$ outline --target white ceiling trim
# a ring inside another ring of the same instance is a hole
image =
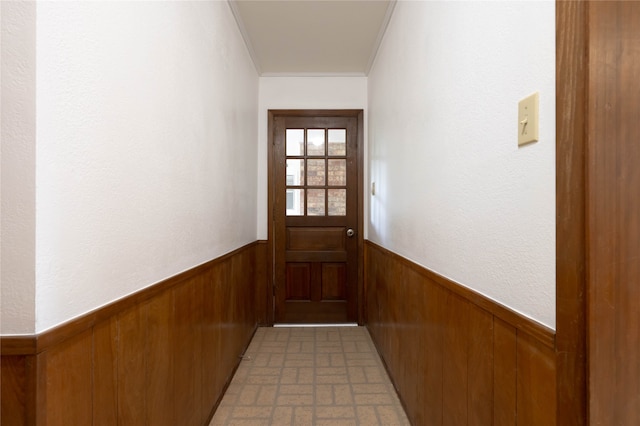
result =
[[[302,72],[265,72],[260,75],[262,77],[366,77],[367,73],[362,72]]]
[[[262,77],[262,71],[258,62],[256,54],[245,27],[239,11],[236,4],[236,0],[226,0],[231,10],[243,39],[251,59],[253,63],[258,75]]]
[[[388,6],[381,26],[376,40],[373,47],[366,70],[366,75],[368,75],[372,68],[376,58],[379,49],[385,34],[393,13],[397,0],[391,0]]]

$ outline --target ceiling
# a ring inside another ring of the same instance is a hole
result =
[[[396,0],[288,0],[283,1],[263,0],[228,0],[237,22],[259,74],[264,76],[273,75],[323,75],[327,74],[348,75],[367,75],[393,10]]]

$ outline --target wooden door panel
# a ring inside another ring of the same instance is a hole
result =
[[[340,323],[345,321],[346,302],[340,301],[319,303],[301,302],[291,301],[286,303],[286,314],[285,319],[279,322],[294,323]]]
[[[358,290],[358,238],[354,238],[359,226],[358,181],[358,147],[359,115],[312,116],[284,114],[272,117],[273,139],[273,194],[275,318],[275,322],[357,322]]]
[[[286,267],[286,300],[311,301],[346,301],[347,295],[347,267],[346,263],[308,262],[303,263],[299,262],[287,262]],[[315,287],[316,291],[312,293],[312,274],[317,276],[320,285]]]
[[[318,251],[305,251],[302,250],[298,251],[286,251],[286,261],[289,262],[347,262],[347,252]]]
[[[337,250],[342,251],[346,251],[346,229],[343,227],[289,227],[287,230],[287,250],[322,251],[333,251]]]
[[[345,263],[322,263],[322,300],[346,300],[347,294],[347,268]]]
[[[310,300],[311,296],[310,290],[311,286],[311,263],[302,263],[288,262],[286,265],[286,300]]]

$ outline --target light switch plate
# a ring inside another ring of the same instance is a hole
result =
[[[539,125],[539,93],[537,92],[521,100],[518,105],[518,144],[519,146],[538,141]]]

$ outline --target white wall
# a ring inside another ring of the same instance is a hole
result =
[[[365,110],[365,125],[364,136],[366,141],[367,77],[361,77],[321,76],[283,77],[261,77],[259,87],[259,111],[258,126],[259,132],[258,163],[258,212],[257,219],[258,239],[268,239],[268,217],[267,213],[268,201],[268,187],[267,183],[268,169],[268,110],[273,109],[361,109]]]
[[[256,240],[256,199],[248,195],[256,192],[258,78],[227,2],[38,2],[37,10],[37,199],[36,329],[37,333]]]
[[[551,327],[555,327],[555,11],[553,2],[448,2],[444,1],[412,2],[400,1],[397,5],[369,79],[369,160],[370,180],[376,183],[377,194],[370,199],[369,239]],[[534,91],[540,91],[540,142],[517,148],[517,102]]]
[[[35,116],[36,112],[35,93],[36,64],[35,55],[36,23],[36,8],[34,2],[15,2],[1,1],[0,5],[1,37],[1,167],[0,188],[1,192],[0,233],[0,332],[5,335],[34,333],[35,327],[35,187],[36,171],[35,160],[36,138]]]

